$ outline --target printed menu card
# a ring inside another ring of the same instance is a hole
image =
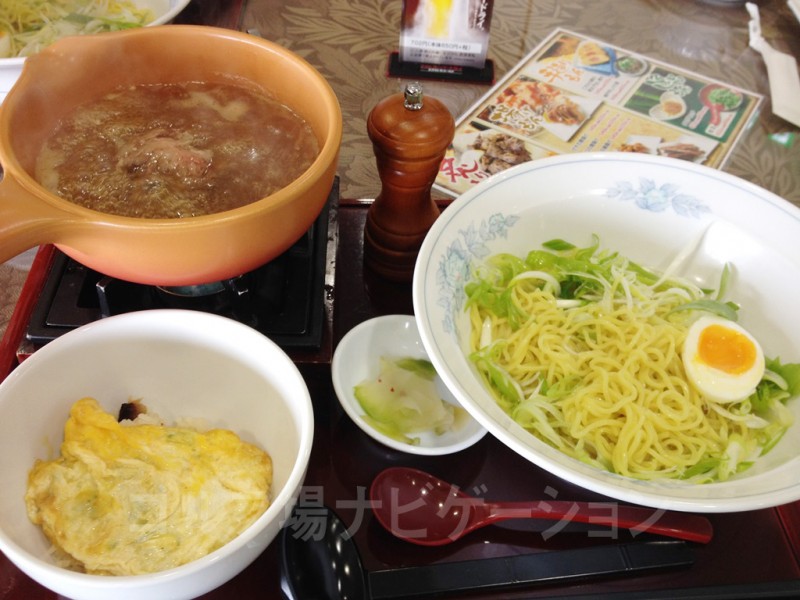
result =
[[[544,157],[569,153],[600,151],[638,152],[672,157],[718,168],[724,165],[740,137],[749,125],[763,102],[762,96],[563,29],[556,29],[458,120],[454,140],[445,157],[436,180],[436,188],[452,195],[459,195],[494,174],[514,165]]]

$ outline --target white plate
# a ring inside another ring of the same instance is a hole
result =
[[[146,26],[155,26],[165,24],[173,19],[189,4],[190,0],[136,0],[137,5],[151,10],[156,18]],[[20,57],[0,58],[0,104],[11,89],[18,78],[24,65],[25,58]]]
[[[379,370],[379,360],[381,356],[422,358],[428,358],[419,336],[414,316],[389,315],[371,319],[356,326],[344,336],[336,348],[332,361],[332,379],[336,394],[344,410],[360,429],[377,441],[396,450],[419,455],[442,455],[457,452],[474,444],[487,433],[473,418],[459,431],[436,435],[433,431],[414,434],[420,438],[420,445],[410,445],[391,438],[374,429],[362,418],[365,413],[353,393],[354,387],[369,378],[377,377]],[[437,387],[443,400],[457,406],[458,402],[437,377]]]
[[[451,391],[482,425],[510,448],[542,468],[570,482],[612,497],[654,507],[707,512],[732,512],[774,506],[800,499],[800,397],[788,402],[796,421],[779,443],[752,468],[726,482],[700,485],[677,482],[645,482],[620,476],[580,463],[538,440],[514,422],[499,408],[461,348],[466,330],[463,290],[471,264],[500,251],[523,255],[553,237],[588,245],[592,234],[599,234],[601,245],[620,252],[637,262],[663,271],[675,255],[708,230],[683,274],[703,286],[716,288],[723,264],[733,262],[736,274],[726,297],[741,303],[739,322],[758,338],[768,357],[780,357],[784,363],[800,362],[800,314],[796,306],[800,291],[800,209],[773,194],[725,173],[685,161],[636,153],[572,154],[537,160],[506,170],[462,195],[435,222],[422,246],[414,274],[413,297],[419,332],[432,363]]]
[[[189,4],[190,0],[136,0],[139,5],[150,8],[157,17],[150,23],[146,26],[155,26],[165,24],[171,21]]]

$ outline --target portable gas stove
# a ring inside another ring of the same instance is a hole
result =
[[[165,287],[139,284],[109,277],[88,268],[55,249],[43,284],[30,314],[26,332],[17,353],[18,360],[22,360],[50,341],[82,325],[113,315],[140,310],[163,308],[198,310],[219,314],[249,325],[269,337],[298,363],[329,363],[332,351],[330,338],[336,246],[338,238],[338,179],[321,213],[308,231],[290,248],[280,256],[253,271],[228,280],[195,286]]]

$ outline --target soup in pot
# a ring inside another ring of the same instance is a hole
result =
[[[94,210],[118,215],[143,218],[177,218],[212,214],[240,207],[272,194],[292,182],[310,166],[320,152],[316,137],[306,122],[286,106],[252,89],[230,84],[193,82],[176,84],[150,84],[121,88],[96,101],[79,107],[63,120],[45,144],[37,159],[36,177],[40,184],[60,197]]]

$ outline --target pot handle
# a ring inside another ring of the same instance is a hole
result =
[[[68,225],[71,216],[56,208],[49,206],[24,187],[6,172],[0,182],[0,263],[3,263],[27,250],[43,244],[57,242],[58,232]]]

